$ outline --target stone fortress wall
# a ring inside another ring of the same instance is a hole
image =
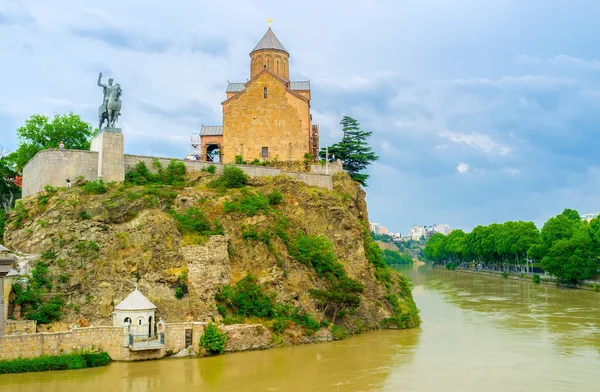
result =
[[[23,170],[23,184],[22,193],[24,197],[43,191],[45,186],[65,187],[67,178],[73,181],[80,176],[89,181],[93,181],[100,177],[106,182],[115,181],[123,181],[126,171],[142,160],[152,171],[152,162],[157,159],[165,168],[173,158],[155,157],[124,154],[123,134],[108,132],[102,132],[93,139],[91,145],[92,151],[72,150],[44,150],[37,153],[25,166]],[[251,176],[260,177],[285,175],[309,185],[331,190],[333,188],[332,175],[343,171],[341,163],[337,162],[329,164],[327,168],[321,165],[312,165],[310,173],[284,171],[277,168],[249,165],[235,165]],[[216,172],[222,173],[224,165],[220,163],[215,163],[176,159],[184,163],[188,172],[201,170],[213,164],[217,167]]]

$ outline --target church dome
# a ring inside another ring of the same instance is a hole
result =
[[[275,35],[270,27],[269,27],[267,32],[255,47],[250,54],[259,50],[279,50],[284,52],[289,55],[289,53]]]

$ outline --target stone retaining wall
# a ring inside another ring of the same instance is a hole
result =
[[[23,167],[23,180],[22,195],[25,197],[42,191],[47,184],[56,187],[62,187],[66,186],[66,179],[69,178],[72,182],[77,176],[82,176],[87,180],[95,180],[98,176],[98,152],[78,150],[41,150]]]
[[[67,332],[41,333],[22,335],[9,335],[0,337],[0,360],[6,360],[18,358],[33,358],[45,355],[52,356],[86,350],[105,350],[114,361],[127,361],[162,358],[167,354],[175,354],[185,349],[186,330],[192,330],[191,347],[188,351],[188,355],[196,355],[201,351],[199,342],[207,324],[203,322],[165,323],[165,348],[158,350],[131,351],[128,346],[128,335],[122,327],[102,326],[76,329]],[[220,326],[221,331],[228,335],[228,340],[224,351],[231,352],[271,348],[272,336],[270,330],[261,325],[251,325],[241,324],[237,325]]]
[[[42,191],[47,184],[56,187],[65,187],[67,177],[72,181],[79,176],[91,181],[97,180],[99,172],[99,161],[101,153],[94,151],[70,150],[44,150],[37,153],[25,166],[23,170],[23,184],[22,193],[23,197],[29,196]],[[311,165],[311,172],[291,172],[272,167],[249,165],[235,165],[250,176],[263,177],[285,175],[308,185],[333,190],[332,175],[343,171],[341,163],[331,163],[326,171],[323,165]],[[158,161],[165,168],[173,158],[157,157],[124,154],[123,163],[125,173],[132,168],[139,162],[143,161],[150,170],[154,170],[152,166],[154,161]],[[212,165],[216,165],[216,174],[222,174],[224,164],[177,159],[184,163],[188,172],[199,171]],[[105,157],[105,161],[114,165],[117,158],[111,158]],[[107,180],[115,179],[117,174],[111,175]]]
[[[8,359],[23,358],[32,358],[44,355],[57,355],[69,353],[82,350],[87,350],[100,349],[107,352],[114,360],[126,360],[128,350],[124,348],[125,338],[122,327],[110,327],[95,327],[76,329],[68,332],[46,333],[41,333],[25,335],[13,335],[0,337],[0,360]]]

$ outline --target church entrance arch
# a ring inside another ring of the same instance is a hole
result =
[[[220,162],[220,154],[219,145],[217,144],[208,144],[207,147],[206,154],[208,163],[209,162],[213,162],[217,163]]]

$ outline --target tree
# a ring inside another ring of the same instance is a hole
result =
[[[67,148],[74,149],[88,150],[90,146],[90,140],[94,136],[95,132],[90,124],[82,120],[79,115],[71,113],[66,115],[61,115],[55,114],[52,119],[43,115],[35,114],[25,121],[25,125],[16,130],[19,142],[19,146],[16,151],[12,152],[8,158],[16,167],[16,172],[21,172],[26,163],[38,152],[44,149],[53,148],[58,148],[62,141]]]
[[[426,245],[425,244],[424,252],[426,259],[436,262],[440,262],[444,260],[446,256],[445,247],[447,237],[440,233],[434,233],[429,239]]]
[[[593,240],[591,233],[587,224],[581,224],[573,233],[570,237],[560,239],[553,243],[542,260],[542,267],[557,278],[559,282],[570,283],[575,283],[579,280],[586,279],[594,276],[598,267],[598,245]]]
[[[329,147],[329,153],[342,161],[344,168],[353,180],[359,182],[361,185],[366,186],[366,181],[369,176],[360,172],[379,159],[367,142],[367,138],[371,136],[372,132],[362,130],[358,121],[348,116],[344,116],[340,123],[344,134],[341,141]],[[325,157],[326,153],[325,148],[320,151],[320,157]]]
[[[16,181],[17,175],[13,164],[9,161],[8,156],[0,146],[0,208],[7,212],[11,210],[16,199],[20,198],[21,190]]]

